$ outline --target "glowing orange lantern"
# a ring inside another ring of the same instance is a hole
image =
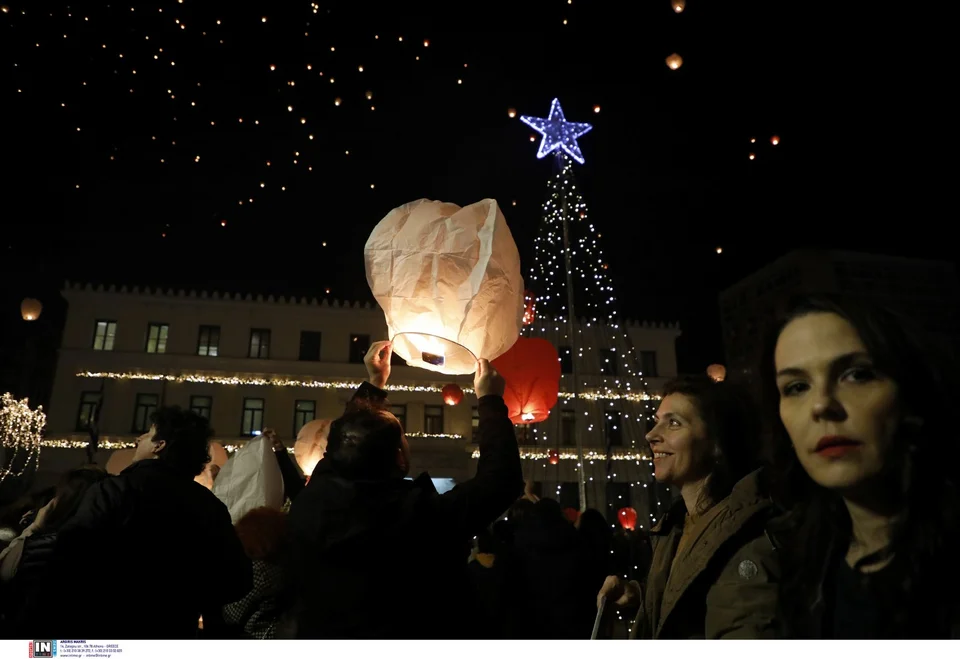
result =
[[[638,515],[636,510],[631,507],[626,507],[618,510],[618,519],[622,527],[627,530],[635,530]]]
[[[526,326],[532,324],[535,319],[536,296],[531,291],[525,291],[525,304],[523,318],[523,325]]]
[[[451,383],[444,386],[442,390],[442,395],[445,403],[450,406],[457,406],[462,400],[464,395],[461,387],[454,383]]]
[[[560,458],[559,453],[556,449],[552,449],[549,453],[549,457],[548,460],[551,465],[555,465],[559,464]]]
[[[508,414],[512,422],[516,424],[536,423],[547,419],[551,410],[557,403],[561,373],[559,358],[556,348],[546,340],[521,337],[508,352],[494,361],[493,365],[505,379],[506,383],[504,401],[508,408]]]
[[[667,65],[671,70],[675,70],[679,69],[683,65],[683,61],[682,57],[678,54],[674,53],[669,56],[665,59]]]
[[[726,370],[724,366],[720,364],[711,364],[707,369],[707,375],[716,382],[720,382],[724,380],[726,375]]]
[[[679,14],[683,12],[685,8],[685,0],[672,0],[672,5],[674,12]]]
[[[580,516],[580,512],[576,509],[571,507],[567,507],[563,509],[563,513],[565,517],[569,522],[574,524],[578,521]]]
[[[309,478],[318,463],[324,456],[326,450],[329,432],[332,420],[318,419],[309,422],[302,427],[298,434],[294,447],[294,457],[304,474]]]
[[[21,312],[23,320],[28,321],[34,321],[38,319],[42,311],[42,303],[38,300],[31,298],[25,298],[21,304]]]
[[[135,453],[135,449],[119,449],[113,451],[107,461],[105,469],[110,475],[118,475],[125,469],[132,464]]]
[[[410,365],[450,375],[474,374],[478,358],[495,359],[509,350],[519,335],[522,323],[524,289],[518,250],[506,221],[495,200],[486,199],[462,208],[454,204],[421,199],[392,210],[372,231],[364,250],[367,281],[384,314],[394,352]]]
[[[770,138],[770,143],[774,146],[778,145],[780,143],[780,139],[779,136],[775,135]]]

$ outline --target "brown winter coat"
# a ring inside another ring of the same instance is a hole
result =
[[[679,557],[675,555],[681,538],[686,510],[681,499],[652,531],[654,554],[646,584],[643,588],[643,601],[632,628],[631,638],[650,639],[721,639],[772,638],[776,636],[779,563],[773,546],[763,529],[773,506],[761,491],[759,470],[748,475],[735,485],[730,495],[711,508],[701,528],[688,540]]]

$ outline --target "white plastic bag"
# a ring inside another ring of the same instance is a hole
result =
[[[214,483],[213,492],[228,508],[233,524],[252,509],[265,506],[281,510],[284,499],[284,492],[281,472],[270,442],[261,437],[249,442],[232,456],[221,469]]]

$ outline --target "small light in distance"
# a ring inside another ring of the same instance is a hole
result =
[[[778,145],[780,143],[780,139],[778,135],[773,135],[770,139],[771,144],[774,146]]]
[[[718,254],[722,254],[723,250],[723,248],[719,246],[717,247],[716,248],[716,253]]]

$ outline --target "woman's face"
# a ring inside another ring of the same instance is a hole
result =
[[[779,413],[801,464],[813,481],[826,488],[843,492],[870,485],[882,472],[902,417],[896,383],[875,368],[857,332],[849,322],[834,313],[810,313],[786,324],[778,339],[775,352],[775,365],[780,396]]]
[[[679,486],[702,479],[709,474],[711,447],[707,436],[706,427],[693,400],[681,393],[673,393],[663,398],[655,416],[656,425],[646,436],[654,455],[655,478],[658,482]]]

